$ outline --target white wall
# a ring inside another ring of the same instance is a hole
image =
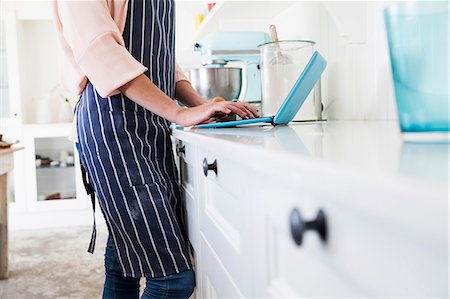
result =
[[[57,58],[59,54],[55,28],[52,20],[18,20],[19,50],[20,59],[19,63],[21,79],[21,92],[22,98],[23,118],[26,123],[34,123],[36,120],[36,112],[44,99],[49,96],[49,92],[58,85],[60,80],[58,62]],[[52,114],[57,115],[57,107],[59,103],[52,101],[51,106],[47,108],[52,110]]]
[[[176,1],[176,27],[175,31],[176,35],[176,56],[179,64],[185,68],[199,66],[201,61],[199,53],[193,53],[194,48],[193,37],[195,33],[194,16],[199,13],[203,13],[206,6],[206,1]]]
[[[395,103],[387,42],[382,11],[388,2],[366,2],[363,8],[353,12],[349,9],[337,20],[328,19],[328,29],[324,30],[323,41],[326,45],[329,59],[334,65],[329,71],[334,72],[329,74],[329,89],[327,93],[327,110],[325,114],[334,119],[365,120],[377,120],[396,119]],[[356,13],[364,14],[365,16],[359,23],[361,27],[365,28],[365,38],[353,40],[351,35],[347,37],[347,32],[354,28],[358,28],[358,24],[353,24],[347,29],[343,28],[340,33],[335,21],[355,18]],[[356,4],[353,3],[342,4],[350,8]]]
[[[280,39],[309,39],[317,42],[317,48],[327,59],[329,64],[323,79],[323,99],[325,107],[324,116],[329,119],[360,120],[377,120],[396,119],[396,113],[387,43],[382,12],[389,2],[362,1],[351,2],[335,1],[331,2],[315,1],[300,1],[271,19],[264,20],[255,18],[258,13],[258,8],[266,2],[252,1],[251,4],[235,2],[236,10],[245,9],[249,11],[248,17],[235,19],[229,17],[220,21],[220,29],[229,31],[240,30],[267,30],[269,23],[277,24]],[[177,40],[178,44],[191,40],[194,33],[193,26],[193,16],[203,4],[198,2],[184,2],[177,2]],[[179,49],[177,53],[179,61],[183,66],[199,66],[198,54],[193,54],[191,50],[185,51]],[[250,11],[249,6],[254,7]]]
[[[324,114],[327,119],[362,120],[383,120],[396,118],[392,82],[382,10],[389,2],[373,2],[369,1],[347,2],[342,1],[326,2],[309,2],[300,2],[274,18],[273,22],[277,25],[282,39],[311,39],[317,42],[317,49],[323,53],[329,63],[324,79],[323,89],[323,98],[325,109]]]

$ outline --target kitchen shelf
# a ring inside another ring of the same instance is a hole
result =
[[[39,167],[36,167],[36,170],[48,170],[53,169],[51,170],[56,169],[66,169],[75,167],[75,165],[70,165],[66,166],[55,166],[41,167],[43,166]]]
[[[199,26],[193,38],[192,47],[196,42],[197,41],[206,35],[209,27],[210,27],[209,24],[217,20],[216,14],[217,16],[218,14],[220,18],[220,13],[222,8],[225,4],[227,2],[217,2],[214,6],[205,17],[204,19]]]
[[[205,17],[193,37],[192,42],[187,44],[185,49],[193,48],[194,44],[203,38],[209,33],[217,31],[222,31],[220,21],[225,19],[234,20],[252,19],[261,20],[269,20],[273,18],[296,3],[292,1],[276,1],[264,2],[264,6],[261,6],[261,2],[245,1],[224,1],[222,2],[218,2]]]
[[[46,203],[50,203],[48,202],[55,204],[56,202],[67,201],[76,200],[76,197],[71,197],[69,198],[64,198],[50,199],[38,199],[38,203],[41,204],[45,202]],[[39,198],[39,196],[37,197]]]
[[[59,100],[69,98],[73,106],[75,98],[61,90],[51,90],[59,83],[60,66],[57,58],[59,45],[53,19],[53,1],[2,1],[2,8],[0,14],[1,30],[2,28],[0,51],[3,67],[7,66],[7,81],[2,78],[0,85],[8,85],[8,88],[0,88],[0,92],[7,95],[1,97],[8,102],[0,108],[9,113],[0,114],[3,131],[13,140],[22,140],[25,150],[15,155],[14,163],[16,164],[11,184],[15,201],[10,207],[13,220],[10,227],[14,229],[26,229],[67,225],[84,225],[92,223],[90,217],[82,216],[91,208],[89,199],[84,190],[77,152],[73,142],[68,140],[73,128],[71,122],[58,122],[60,109],[66,104]],[[67,160],[60,158],[63,152],[73,155],[75,166],[62,167],[58,166],[36,167],[36,155],[47,157],[54,161]],[[42,106],[50,116],[51,123],[37,123],[42,118],[38,112]],[[54,193],[61,193],[63,197],[71,197],[64,200],[37,200]]]
[[[67,136],[72,128],[72,123],[58,123],[54,122],[56,123],[35,124],[37,123],[31,124],[24,124],[23,126],[25,131],[34,135],[37,137],[48,137],[63,136]]]
[[[72,124],[72,122],[53,122],[49,123],[28,123],[23,126],[29,129],[50,129],[56,126],[59,127],[70,127]]]

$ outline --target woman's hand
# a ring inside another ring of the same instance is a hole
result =
[[[177,113],[175,122],[179,125],[186,127],[196,125],[202,123],[208,122],[213,119],[217,117],[222,117],[229,114],[234,113],[244,119],[259,117],[258,111],[254,107],[247,103],[243,102],[213,102],[204,104],[191,108],[182,109]]]
[[[168,120],[177,124],[187,127],[210,121],[230,114],[235,113],[244,119],[258,117],[258,111],[248,103],[242,102],[220,102],[204,103],[192,108],[183,108],[178,105],[155,85],[149,79],[145,74],[142,74],[119,88],[120,91],[139,105]]]

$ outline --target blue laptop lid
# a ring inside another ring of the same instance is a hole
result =
[[[303,104],[316,83],[325,69],[327,64],[326,60],[316,51],[315,51],[310,60],[304,69],[288,95],[279,109],[276,114],[273,121],[276,124],[286,124],[293,120],[293,119]]]

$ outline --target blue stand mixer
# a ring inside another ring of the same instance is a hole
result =
[[[272,41],[271,37],[266,32],[216,32],[208,35],[202,40],[196,44],[194,50],[201,53],[203,68],[191,71],[191,82],[196,89],[206,98],[211,98],[217,96],[223,97],[227,100],[234,100],[239,99],[245,101],[252,102],[261,100],[261,83],[259,66],[260,56],[259,45]],[[239,62],[245,65],[246,79],[243,90],[242,87],[242,68],[232,67],[227,66],[229,62]]]

